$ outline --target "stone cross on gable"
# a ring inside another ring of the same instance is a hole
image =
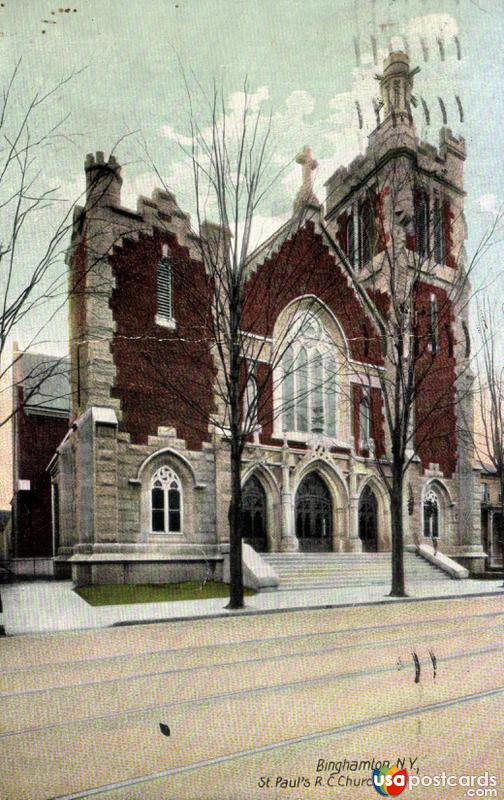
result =
[[[294,207],[297,210],[308,203],[312,203],[316,205],[320,205],[318,200],[313,191],[313,172],[318,167],[318,163],[313,157],[312,149],[306,145],[301,152],[296,158],[296,162],[302,166],[302,185],[297,195]]]

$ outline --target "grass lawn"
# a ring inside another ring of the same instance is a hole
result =
[[[220,582],[208,581],[203,585],[197,581],[174,584],[138,584],[100,585],[76,588],[75,592],[90,605],[95,606],[160,602],[168,602],[186,600],[194,600],[225,597],[229,596],[229,586]],[[246,589],[245,596],[255,595],[254,590]]]

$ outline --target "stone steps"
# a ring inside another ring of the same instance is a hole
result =
[[[372,585],[389,585],[391,578],[391,553],[272,553],[261,555],[264,559],[279,575],[279,590],[290,590],[338,588]],[[405,577],[408,582],[444,581],[451,580],[448,575],[416,554],[407,552],[404,556]]]

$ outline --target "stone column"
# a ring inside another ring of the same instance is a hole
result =
[[[344,546],[345,552],[362,552],[362,543],[359,537],[358,500],[359,496],[357,482],[357,474],[354,470],[353,465],[353,461],[350,457],[349,464],[349,476],[348,480],[349,486],[349,507],[348,534]]]
[[[281,548],[281,552],[296,552],[299,548],[299,544],[294,531],[294,520],[293,497],[290,485],[290,475],[287,448],[284,444],[282,463],[282,487],[281,494],[282,516],[282,525]]]
[[[94,440],[95,481],[94,512],[94,537],[95,543],[115,543],[119,542],[118,519],[118,487],[117,464],[117,423],[113,424],[107,421],[97,420],[95,425]]]

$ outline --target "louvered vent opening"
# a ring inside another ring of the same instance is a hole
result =
[[[158,265],[157,282],[158,308],[158,314],[164,318],[168,319],[172,319],[173,315],[172,290],[172,277],[171,264],[168,259],[162,259]]]

